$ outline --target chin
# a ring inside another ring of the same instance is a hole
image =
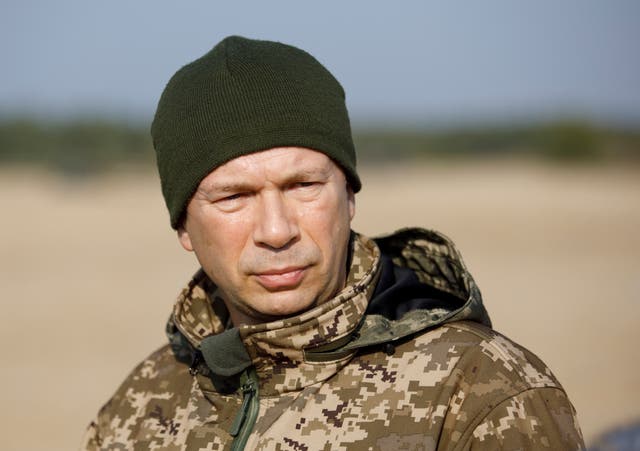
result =
[[[265,308],[258,310],[262,314],[275,319],[294,316],[302,313],[314,307],[315,307],[315,300],[313,299],[301,301],[299,295],[292,294],[284,299],[278,299],[266,300]]]

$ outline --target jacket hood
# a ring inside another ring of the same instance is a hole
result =
[[[396,342],[428,329],[450,322],[464,320],[477,322],[491,327],[491,321],[483,303],[480,291],[465,265],[459,252],[451,240],[439,232],[417,228],[406,228],[389,235],[373,239],[381,251],[381,272],[379,281],[371,299],[356,338],[342,348],[343,350]]]
[[[489,318],[483,305],[480,292],[451,240],[436,231],[410,228],[371,240],[354,232],[351,242],[350,267],[346,286],[336,297],[313,309],[297,316],[259,325],[232,327],[222,300],[215,295],[215,287],[201,269],[180,295],[167,325],[167,333],[175,356],[195,369],[206,362],[206,369],[219,376],[227,377],[235,375],[252,365],[268,378],[279,372],[296,372],[295,382],[283,377],[290,389],[296,389],[330,376],[357,351],[364,348],[383,346],[388,351],[394,344],[431,328],[451,321],[468,320],[491,326]],[[320,370],[319,362],[327,365],[326,371]]]

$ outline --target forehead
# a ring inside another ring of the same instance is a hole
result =
[[[242,156],[234,159],[216,168],[202,180],[201,185],[207,185],[221,181],[267,177],[268,178],[288,178],[301,175],[330,175],[340,168],[328,157],[322,153],[311,149],[298,147],[279,147]]]

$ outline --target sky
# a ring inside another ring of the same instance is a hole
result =
[[[147,121],[152,117],[161,91],[176,69],[207,52],[224,37],[233,34],[285,42],[306,49],[330,69],[345,87],[350,114],[355,123],[426,125],[459,121],[494,121],[573,116],[607,122],[640,124],[640,2],[633,0],[518,0],[452,1],[335,1],[313,2],[291,1],[245,1],[223,2],[196,0],[183,2],[162,0],[108,1],[72,0],[0,0],[0,115],[33,114],[51,118],[93,115]]]

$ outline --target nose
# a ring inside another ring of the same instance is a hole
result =
[[[288,205],[285,199],[282,192],[271,192],[263,194],[259,206],[259,211],[254,229],[254,241],[257,245],[264,246],[273,249],[281,249],[293,242],[299,237],[299,230],[296,215],[293,207]]]

